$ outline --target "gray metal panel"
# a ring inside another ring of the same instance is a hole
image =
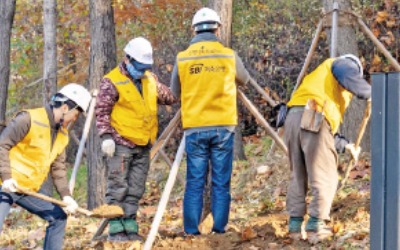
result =
[[[371,151],[372,155],[371,192],[370,217],[370,248],[376,250],[385,250],[384,241],[384,210],[385,198],[384,194],[385,172],[385,128],[386,114],[385,105],[387,87],[386,74],[372,74],[372,103],[371,126]]]
[[[400,249],[399,224],[400,226],[399,214],[400,204],[399,200],[400,196],[400,183],[399,179],[400,173],[400,118],[399,114],[400,106],[400,73],[392,73],[387,75],[387,84],[388,88],[387,97],[387,105],[386,109],[388,114],[386,122],[386,184],[385,217],[385,249]]]

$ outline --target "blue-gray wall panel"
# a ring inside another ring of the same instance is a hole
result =
[[[370,221],[370,248],[376,250],[385,250],[384,241],[384,210],[385,198],[384,194],[385,174],[385,142],[386,134],[385,136],[386,109],[385,111],[386,103],[385,104],[387,88],[386,74],[374,74],[372,77],[372,103],[371,126],[371,149],[372,157],[371,190]]]
[[[388,87],[387,98],[387,105],[386,109],[388,114],[386,122],[386,189],[385,220],[385,249],[400,249],[399,225],[400,225],[399,217],[400,205],[399,201],[400,193],[400,185],[399,181],[400,171],[400,160],[399,156],[400,148],[400,119],[399,115],[400,105],[400,88],[399,73],[392,73],[387,75],[387,83]]]

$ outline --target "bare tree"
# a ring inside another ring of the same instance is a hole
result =
[[[115,31],[112,0],[90,0],[90,7],[91,43],[89,77],[90,89],[94,89],[98,88],[103,75],[116,66],[116,48]],[[89,210],[104,203],[106,178],[106,167],[100,149],[100,139],[97,132],[96,126],[92,124],[92,130],[90,131],[87,150],[88,172],[88,204]]]
[[[10,42],[11,32],[15,11],[16,0],[1,0],[0,3],[0,60],[0,134],[5,126],[6,105],[7,101],[8,93],[8,89],[10,77]]]
[[[56,30],[57,16],[56,7],[57,5],[56,0],[44,0],[43,4],[44,16],[43,22],[44,36],[44,53],[43,86],[43,103],[46,104],[50,100],[51,96],[55,94],[57,89],[57,55],[56,34]]]
[[[366,102],[355,97],[354,97],[349,107],[346,111],[344,119],[344,122],[340,128],[340,132],[353,142],[355,141],[358,133],[360,123],[363,117],[363,111],[365,110]],[[353,26],[347,25],[343,25],[339,22],[337,37],[337,51],[339,55],[350,53],[359,56],[358,51],[356,32]],[[339,10],[352,10],[351,0],[323,0],[323,5],[326,12],[332,10],[333,3],[336,1],[339,5]],[[369,125],[365,132],[363,140],[361,144],[363,151],[370,152],[370,140]],[[328,33],[330,39],[330,30]]]

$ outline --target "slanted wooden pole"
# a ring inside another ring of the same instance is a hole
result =
[[[252,78],[251,77],[249,83],[256,89],[258,93],[262,95],[263,98],[267,101],[269,105],[273,107],[277,105],[277,102],[271,98],[259,84]]]
[[[282,150],[287,154],[288,152],[286,146],[281,139],[277,133],[272,129],[268,123],[257,109],[254,104],[251,103],[251,102],[239,88],[238,90],[238,96],[239,98],[250,112],[251,112],[258,122],[261,125],[265,128],[267,132]]]
[[[145,250],[149,250],[151,249],[158,231],[159,226],[160,224],[169,199],[170,194],[174,185],[178,172],[181,161],[183,157],[185,146],[185,137],[183,136],[170,172],[167,182],[160,200],[158,208],[156,214],[152,223],[150,231],[146,241],[143,248]]]
[[[362,20],[360,17],[357,17],[357,21],[365,35],[371,39],[373,43],[377,46],[378,50],[387,58],[390,63],[396,70],[396,71],[400,71],[400,65],[397,61],[385,47],[374,35],[370,29],[368,27]]]
[[[167,142],[172,135],[173,133],[176,129],[181,119],[181,110],[178,110],[174,117],[173,117],[168,125],[164,130],[156,142],[153,146],[150,153],[150,159],[152,160],[151,165],[153,162],[154,158],[157,154],[159,150],[164,148]]]
[[[306,57],[305,62],[303,66],[299,75],[298,76],[296,84],[292,92],[291,96],[292,96],[294,92],[300,85],[308,69],[309,65],[311,62],[312,56],[314,53],[318,44],[319,39],[323,28],[323,23],[324,19],[321,19],[319,22],[318,26],[309,50]]]
[[[94,115],[94,110],[95,108],[98,91],[99,90],[94,90],[92,96],[89,109],[84,126],[84,127],[81,139],[79,145],[78,150],[73,169],[70,179],[69,184],[69,189],[72,196],[74,190],[76,179],[77,172],[79,168],[87,139]]]

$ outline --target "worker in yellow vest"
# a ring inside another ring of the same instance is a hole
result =
[[[100,89],[95,110],[97,118],[96,124],[102,140],[101,148],[106,158],[108,170],[106,197],[106,203],[123,207],[124,217],[109,220],[109,230],[108,241],[142,240],[138,233],[138,226],[136,217],[140,200],[145,190],[145,184],[149,167],[149,154],[151,145],[155,142],[158,130],[157,103],[167,105],[174,103],[175,99],[168,87],[159,82],[156,76],[150,71],[153,64],[152,46],[148,40],[142,37],[138,37],[131,40],[124,48],[125,56],[122,63],[105,75],[100,84]]]
[[[221,24],[220,18],[214,10],[207,8],[202,8],[194,15],[192,23],[195,35],[187,49],[179,53],[173,71],[171,81],[171,89],[176,97],[181,98],[182,122],[186,144],[187,162],[187,174],[184,198],[184,232],[189,235],[200,234],[198,227],[200,222],[203,205],[203,194],[208,167],[210,161],[212,174],[211,209],[214,222],[212,231],[216,233],[224,233],[228,222],[231,198],[230,191],[230,185],[232,169],[233,155],[234,129],[237,124],[236,82],[243,85],[249,81],[250,77],[241,60],[233,50],[222,45],[218,38]]]
[[[288,149],[291,173],[286,205],[290,216],[289,223],[289,233],[294,238],[299,238],[303,235],[301,229],[304,217],[307,212],[306,196],[309,184],[311,189],[312,199],[308,207],[309,219],[305,227],[309,241],[314,243],[326,239],[332,235],[331,230],[325,226],[325,221],[330,219],[330,210],[337,187],[338,182],[337,163],[337,151],[343,152],[345,148],[352,152],[353,158],[358,159],[360,148],[355,148],[354,144],[334,142],[341,136],[334,137],[343,119],[345,111],[354,95],[361,99],[370,100],[371,92],[371,87],[363,78],[363,67],[358,57],[348,54],[336,58],[327,59],[312,72],[305,77],[298,89],[296,89],[287,105],[289,109],[284,128],[284,139]],[[335,145],[342,145],[342,148],[335,148]]]
[[[49,250],[62,249],[66,223],[67,215],[59,206],[52,203],[19,193],[18,187],[37,192],[44,192],[40,189],[50,172],[57,191],[68,206],[64,208],[67,213],[74,213],[78,206],[76,202],[71,196],[68,186],[67,173],[65,162],[66,158],[65,149],[68,143],[68,127],[78,118],[79,114],[86,111],[91,99],[91,95],[83,86],[72,83],[63,87],[51,100],[50,104],[41,108],[24,110],[16,115],[0,135],[0,183],[1,187],[0,196],[0,233],[5,218],[9,212],[10,208],[14,203],[48,221],[44,244],[44,248]]]

